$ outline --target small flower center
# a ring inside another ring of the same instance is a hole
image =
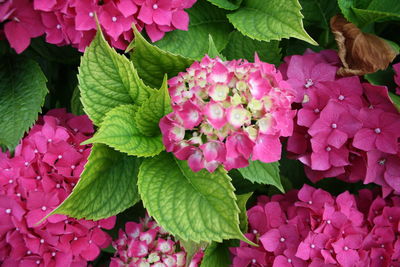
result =
[[[37,176],[36,179],[36,180],[40,180],[41,178],[41,176]]]
[[[10,183],[8,184],[12,184],[14,182],[11,178],[8,182]]]
[[[40,260],[37,260],[36,263],[38,265],[40,265]]]
[[[252,259],[252,263],[255,264],[256,263],[256,259]]]
[[[75,169],[77,167],[75,165],[71,165],[71,169]]]
[[[117,21],[117,17],[113,16],[112,19],[113,22],[116,22]]]
[[[88,16],[89,14],[89,17],[94,17],[94,13],[93,12],[89,12]]]
[[[281,237],[280,240],[280,242],[285,242],[286,239],[283,237]]]
[[[336,123],[332,123],[331,126],[332,129],[336,129],[337,128],[337,124]]]
[[[158,5],[156,4],[154,4],[153,7],[153,9],[158,9]]]
[[[345,96],[341,95],[339,95],[338,100],[343,101],[345,98]]]
[[[27,255],[33,254],[32,253],[29,249],[27,252]]]
[[[313,86],[314,83],[313,83],[312,79],[306,79],[306,82],[304,86],[308,89],[309,87]]]
[[[62,155],[58,155],[58,159],[62,159],[63,156]]]
[[[59,24],[57,24],[56,27],[57,29],[61,29],[61,25]]]
[[[313,203],[310,199],[308,202],[309,205],[312,205]]]
[[[313,249],[316,247],[315,244],[311,244],[310,247]]]
[[[328,152],[329,152],[333,149],[329,146],[328,146],[324,149]]]
[[[381,129],[379,128],[375,128],[374,131],[376,134],[380,134],[381,133]]]
[[[331,224],[331,220],[327,220],[327,224]]]
[[[50,143],[54,140],[51,139],[46,140]]]
[[[46,241],[44,239],[40,239],[40,243],[42,244]]]
[[[379,257],[381,261],[382,260],[385,258],[382,256]]]
[[[288,263],[291,263],[293,261],[289,258],[287,259]]]
[[[378,162],[379,165],[384,165],[386,161],[386,159],[380,159]]]
[[[9,208],[5,210],[6,215],[7,214],[11,214],[12,210]]]
[[[42,211],[46,211],[47,209],[47,207],[46,206],[42,206],[41,209]]]
[[[62,186],[60,184],[56,184],[56,188],[60,188]]]
[[[346,246],[345,245],[343,249],[346,251],[348,251],[350,249]]]
[[[24,165],[27,166],[29,165],[29,162],[25,162]]]
[[[314,113],[319,113],[321,111],[317,108],[315,108],[314,111]]]
[[[52,254],[52,257],[54,257],[56,256],[56,252],[52,252],[51,256]]]

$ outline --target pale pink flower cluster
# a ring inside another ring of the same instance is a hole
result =
[[[97,16],[106,38],[112,46],[124,50],[133,38],[132,23],[140,30],[144,27],[148,35],[153,42],[161,39],[165,33],[176,29],[188,30],[189,16],[184,10],[192,6],[197,0],[106,0],[102,1],[92,0],[0,0],[0,23],[4,23],[4,33],[11,46],[19,53],[23,51],[29,46],[31,38],[37,37],[45,33],[47,43],[59,45],[71,45],[82,51],[88,46],[94,37],[96,32],[95,13]]]
[[[119,238],[113,242],[113,247],[117,250],[114,256],[111,260],[110,267],[123,267],[127,266],[148,267],[185,267],[183,266],[195,267],[199,266],[203,256],[203,252],[201,250],[195,254],[190,263],[186,266],[186,253],[183,247],[180,246],[179,241],[174,241],[173,237],[164,230],[153,220],[147,216],[139,223],[133,222],[127,222],[125,226],[125,232],[121,228],[119,231]]]
[[[339,78],[335,76],[338,61],[336,52],[327,50],[320,53],[307,52],[304,56],[299,55],[287,57],[281,69],[288,79],[287,81],[297,90],[296,100],[299,104],[293,135],[288,139],[287,150],[304,164],[306,173],[310,179],[314,182],[326,177],[338,177],[350,182],[362,181],[366,183],[375,183],[382,186],[386,195],[392,191],[400,192],[400,154],[398,138],[400,137],[400,115],[389,98],[388,89],[384,86],[377,86],[367,83],[361,83],[358,76]]]
[[[293,190],[284,195],[275,195],[270,198],[265,196],[259,197],[257,205],[248,210],[249,231],[245,236],[260,246],[255,247],[243,242],[237,247],[230,248],[233,255],[233,267],[240,267],[249,266],[256,267],[306,267],[331,267],[335,266],[356,267],[374,266],[378,267],[400,266],[400,240],[398,239],[400,218],[400,198],[396,196],[385,200],[366,189],[360,191],[358,198],[345,191],[336,198],[326,191],[305,185],[300,191]]]
[[[282,136],[291,136],[293,129],[293,118],[296,112],[291,109],[291,105],[294,99],[290,85],[284,81],[280,72],[275,69],[274,65],[262,62],[256,56],[255,63],[250,63],[245,60],[222,61],[220,58],[212,59],[206,56],[199,62],[195,62],[185,71],[168,81],[172,104],[173,112],[161,119],[160,126],[163,136],[163,141],[168,152],[173,152],[178,159],[187,160],[191,170],[196,171],[205,168],[211,172],[215,170],[219,165],[223,165],[227,170],[248,166],[248,159],[266,162],[273,162],[279,160],[281,156],[281,143],[279,139]]]
[[[115,217],[98,221],[78,220],[62,215],[53,215],[40,224],[36,224],[59,205],[71,192],[78,181],[84,165],[90,152],[90,146],[80,146],[79,144],[93,135],[93,126],[87,116],[75,116],[60,109],[51,111],[38,122],[16,148],[13,158],[8,154],[0,153],[0,261],[3,267],[28,266],[86,266],[88,261],[94,260],[100,254],[100,249],[108,246],[111,242],[111,237],[100,228],[111,229],[115,223]]]

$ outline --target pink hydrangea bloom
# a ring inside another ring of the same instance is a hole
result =
[[[245,236],[260,246],[254,247],[242,241],[239,247],[232,247],[231,251],[233,255],[233,266],[271,267],[324,266],[397,266],[400,262],[400,244],[397,238],[399,231],[398,225],[400,218],[400,198],[396,196],[385,200],[369,190],[360,190],[358,198],[346,192],[336,197],[332,196],[328,192],[305,185],[300,191],[293,190],[284,195],[276,195],[270,198],[261,196],[257,204],[248,210],[249,230]]]
[[[100,254],[100,249],[108,246],[111,242],[111,237],[100,228],[111,229],[115,223],[115,217],[95,222],[75,219],[62,215],[53,215],[41,223],[37,224],[41,219],[57,207],[71,192],[78,181],[84,165],[90,152],[90,146],[80,146],[81,142],[91,137],[94,131],[93,126],[87,116],[76,116],[67,113],[62,109],[51,111],[38,122],[16,148],[14,156],[10,158],[9,154],[0,154],[0,260],[4,266],[34,266],[86,266],[86,262],[94,260]]]
[[[298,93],[303,96],[303,101],[297,113],[293,135],[288,138],[287,147],[290,156],[299,160],[305,165],[305,171],[308,177],[314,182],[327,177],[336,177],[351,182],[363,181],[365,183],[373,182],[382,186],[386,196],[392,189],[400,193],[400,183],[396,182],[400,174],[400,169],[394,167],[399,159],[400,115],[394,106],[388,94],[388,89],[384,86],[377,86],[366,83],[361,83],[358,76],[343,78],[334,77],[329,81],[320,81],[317,87],[310,86],[307,90],[298,85],[298,81],[289,78],[288,81]],[[300,68],[298,61],[307,62],[302,68],[304,73],[312,72],[316,65],[336,66],[335,60],[322,56],[327,53],[323,50],[320,54],[307,52],[304,56],[290,56],[280,68],[286,76],[295,75],[288,72],[293,68]],[[387,158],[389,162],[381,168],[378,161]],[[382,158],[376,159],[379,154]]]
[[[246,167],[249,159],[266,162],[273,162],[279,160],[281,156],[281,143],[279,139],[282,136],[291,136],[293,129],[293,119],[295,112],[290,108],[294,98],[291,87],[283,80],[281,75],[273,65],[262,62],[256,57],[255,63],[250,63],[244,60],[224,61],[218,58],[214,59],[205,56],[200,62],[196,62],[184,72],[169,80],[169,92],[171,96],[173,112],[161,119],[160,124],[164,144],[168,152],[173,152],[178,159],[187,160],[192,170],[197,171],[204,168],[212,172],[221,164],[227,169]]]
[[[119,231],[119,237],[112,244],[116,251],[114,256],[111,260],[110,267],[137,266],[153,266],[176,267],[182,267],[184,266],[195,267],[199,266],[203,256],[203,252],[201,250],[195,254],[190,263],[186,264],[186,252],[179,242],[174,240],[172,236],[163,229],[151,218],[147,216],[139,223],[133,222],[127,222],[125,226],[125,232],[121,228]]]
[[[11,46],[19,53],[25,50],[30,44],[30,39],[45,34],[47,43],[59,45],[71,45],[83,52],[95,36],[96,29],[95,14],[97,14],[106,39],[116,48],[125,50],[133,38],[132,23],[141,31],[144,27],[148,35],[153,42],[160,40],[168,32],[176,29],[188,31],[189,15],[183,10],[192,7],[196,0],[178,0],[174,1],[164,0],[117,0],[103,1],[87,0],[83,1],[71,0],[13,0],[0,2],[0,22],[4,23],[4,33]]]

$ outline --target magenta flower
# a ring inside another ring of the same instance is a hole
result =
[[[188,161],[190,167],[196,171],[205,168],[210,171],[214,171],[221,164],[227,169],[246,167],[249,159],[267,162],[273,162],[280,159],[281,151],[281,143],[279,139],[282,136],[290,136],[293,131],[293,118],[296,112],[291,109],[293,97],[290,87],[282,79],[280,74],[273,65],[261,62],[257,57],[255,63],[249,63],[243,60],[223,62],[220,58],[212,59],[206,56],[200,62],[196,62],[184,72],[169,80],[169,90],[172,102],[173,112],[161,119],[159,124],[163,137],[163,142],[168,152],[173,152],[177,158]]]
[[[0,219],[0,261],[6,266],[18,266],[18,264],[25,266],[86,266],[87,262],[95,259],[100,254],[100,249],[108,246],[111,242],[110,237],[101,228],[111,229],[115,223],[115,217],[95,222],[70,218],[64,215],[53,215],[38,225],[37,223],[52,211],[71,193],[73,188],[78,181],[91,148],[87,146],[80,146],[81,142],[89,138],[93,133],[93,127],[87,116],[77,117],[60,109],[51,111],[34,126],[29,133],[16,148],[12,158],[7,154],[0,154],[0,212],[4,212]]]
[[[374,149],[379,149],[380,151],[392,154],[396,154],[398,150],[397,144],[397,140],[400,136],[399,130],[400,128],[400,123],[399,119],[400,117],[398,114],[388,113],[381,110],[375,110],[363,109],[360,113],[359,118],[363,123],[363,127],[355,134],[353,142],[353,146],[357,148],[361,149],[365,151],[370,151]]]
[[[174,240],[173,237],[166,232],[159,226],[150,217],[146,216],[140,223],[131,222],[127,222],[125,226],[125,233],[121,228],[119,232],[119,238],[113,242],[113,246],[116,250],[114,256],[111,260],[110,267],[129,266],[172,266],[181,267],[185,266],[195,267],[199,266],[203,256],[203,252],[201,250],[196,253],[190,263],[186,265],[186,253],[183,247],[179,247],[179,242]]]

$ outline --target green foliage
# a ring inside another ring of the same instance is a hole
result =
[[[187,265],[188,265],[196,253],[201,249],[203,249],[207,247],[208,243],[206,242],[202,242],[198,243],[191,241],[186,241],[176,237],[174,238],[179,239],[179,242],[181,246],[185,249],[186,255],[186,261]]]
[[[87,49],[82,59],[78,77],[81,94],[81,100],[85,111],[95,125],[100,125],[108,112],[119,105],[130,104],[141,104],[148,98],[153,91],[150,87],[146,86],[139,77],[132,63],[123,55],[118,54],[114,49],[110,47],[99,29],[95,38]]]
[[[209,245],[205,251],[205,253],[202,262],[200,266],[203,267],[216,267],[216,266],[220,267],[229,266],[231,262],[230,257],[231,259],[230,253],[228,247],[228,245],[224,243],[218,243],[214,242]]]
[[[129,155],[144,157],[153,156],[159,154],[164,148],[162,141],[161,135],[148,137],[142,134],[135,123],[135,115],[138,109],[133,105],[121,105],[108,112],[100,128],[92,138],[84,142],[84,144],[93,143],[100,143],[105,144],[119,151],[127,153]]]
[[[303,40],[312,44],[317,44],[307,33],[304,29],[302,20],[301,7],[298,0],[289,0],[285,1],[277,0],[244,0],[241,8],[234,13],[228,15],[230,22],[243,34],[253,39],[264,41],[279,40],[282,38],[294,37]]]
[[[373,22],[378,22],[390,20],[400,20],[400,6],[398,1],[386,0],[366,0],[362,1],[350,0],[338,0],[339,7],[346,18],[350,21],[361,27]]]
[[[243,0],[207,0],[211,3],[221,8],[229,10],[234,10],[240,7],[240,5]]]
[[[87,163],[79,181],[71,194],[52,214],[64,214],[78,219],[83,218],[96,220],[109,217],[117,214],[135,204],[140,199],[136,183],[139,167],[141,163],[141,159],[124,154],[116,151],[103,144],[95,144],[93,147]]]
[[[0,63],[0,111],[1,115],[0,120],[0,145],[6,146],[10,149],[14,148],[27,130],[31,127],[37,118],[40,111],[44,103],[45,97],[48,91],[46,85],[46,78],[39,66],[35,61],[20,56],[16,57],[2,56]]]
[[[163,153],[155,157],[144,161],[140,168],[138,182],[139,191],[143,202],[149,213],[152,216],[169,232],[180,237],[182,239],[196,242],[205,241],[216,241],[220,242],[224,239],[235,238],[246,240],[239,228],[239,210],[234,193],[234,189],[226,172],[221,169],[217,169],[213,174],[203,170],[195,173],[191,171],[186,162],[179,161],[171,154]]]
[[[208,51],[207,53],[210,58],[213,58],[218,57],[222,59],[222,60],[226,60],[225,57],[220,54],[216,47],[212,37],[213,36],[209,35],[209,40]]]
[[[248,167],[238,169],[243,176],[245,178],[253,182],[264,184],[268,184],[276,186],[280,190],[284,193],[284,190],[280,180],[279,166],[279,162],[268,163],[264,163],[260,161],[251,161]]]
[[[81,115],[85,114],[82,103],[81,104],[80,95],[80,91],[78,87],[77,86],[73,92],[71,100],[71,112],[76,115]]]
[[[193,63],[194,60],[170,53],[148,43],[138,31],[134,28],[135,37],[134,44],[134,49],[131,55],[131,59],[137,70],[141,78],[148,84],[154,88],[158,88],[161,86],[165,73],[170,77],[174,77],[180,72],[184,70]],[[179,42],[180,46],[182,43],[180,40]]]
[[[246,211],[247,211],[246,205],[248,200],[252,195],[254,193],[246,193],[248,194],[237,195],[237,203],[240,210],[239,218],[240,224],[240,228],[243,233],[246,233],[248,229],[248,220]]]
[[[225,46],[227,44],[229,32],[233,30],[232,26],[226,18],[226,11],[223,10],[203,0],[204,1],[199,1],[191,8],[187,10],[190,17],[189,31],[174,31],[166,34],[164,38],[156,43],[161,49],[190,58],[196,59],[200,59],[207,53],[209,40],[209,35],[211,35],[218,50],[221,51]]]
[[[305,16],[303,21],[305,26],[309,26],[308,25],[328,30],[330,29],[330,18],[339,13],[339,9],[336,1],[328,0],[299,0],[302,7],[302,14]]]
[[[158,125],[161,118],[168,113],[172,112],[170,96],[169,95],[167,82],[167,78],[165,75],[164,81],[160,89],[152,94],[143,104],[136,113],[135,118],[136,126],[143,135],[149,136],[153,136],[160,135],[160,130]]]
[[[279,47],[279,41],[273,41],[267,42],[255,40],[245,36],[237,31],[235,31],[230,34],[228,44],[222,52],[227,58],[229,60],[237,59],[241,58],[246,59],[251,62],[254,62],[254,56],[256,52],[262,61],[278,65],[280,63],[281,55],[281,50]]]

